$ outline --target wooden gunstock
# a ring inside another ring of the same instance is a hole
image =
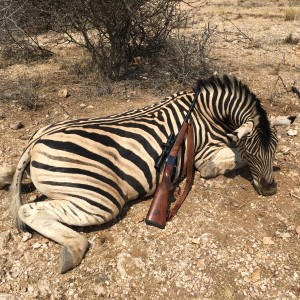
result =
[[[165,173],[163,179],[158,186],[158,187],[156,191],[147,215],[145,219],[146,224],[154,226],[163,229],[165,228],[167,219],[168,203],[169,197],[169,193],[172,188],[172,184],[169,178],[168,173]]]

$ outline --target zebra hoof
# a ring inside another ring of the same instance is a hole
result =
[[[200,170],[200,174],[202,178],[206,178],[207,179],[216,177],[218,174],[216,166],[213,162],[209,161],[202,166]]]
[[[59,266],[59,273],[62,274],[67,272],[75,267],[73,261],[73,257],[68,247],[66,246],[64,246],[61,251],[60,255]]]

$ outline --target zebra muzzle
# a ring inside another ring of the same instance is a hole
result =
[[[263,178],[261,178],[259,182],[259,185],[254,184],[254,186],[256,190],[259,194],[261,194],[265,196],[269,196],[275,194],[277,190],[277,184],[274,180],[270,183],[268,182]]]

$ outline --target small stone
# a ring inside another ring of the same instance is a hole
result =
[[[130,278],[134,276],[139,276],[140,273],[143,268],[144,270],[144,263],[140,258],[134,257],[127,253],[120,253],[117,257],[117,269],[122,279]]]
[[[291,238],[292,236],[290,233],[286,232],[282,232],[276,231],[276,235],[281,238]]]
[[[234,294],[231,288],[227,287],[225,287],[224,290],[224,298],[227,300],[235,299],[234,298]]]
[[[37,242],[32,245],[33,249],[37,249],[41,247],[42,245],[39,243]]]
[[[250,295],[252,298],[253,299],[260,297],[259,296],[259,292],[257,291],[252,291],[251,290]]]
[[[242,277],[248,276],[250,274],[248,272],[244,271],[242,271],[241,274]]]
[[[23,235],[23,237],[21,241],[24,242],[25,242],[32,238],[32,234],[28,232],[25,232]]]
[[[7,231],[1,232],[0,235],[0,249],[1,249],[5,248],[7,244],[10,239],[11,235],[11,233],[8,229]]]
[[[12,278],[17,278],[20,274],[21,272],[21,268],[17,266],[14,266],[11,270],[11,274]]]
[[[290,191],[290,195],[300,200],[300,188],[296,187],[298,188],[295,188]]]
[[[288,135],[291,136],[296,136],[297,134],[297,130],[293,129],[289,129],[287,132]]]
[[[48,281],[44,279],[41,279],[38,283],[37,287],[38,287],[39,292],[42,296],[46,296],[51,290],[50,285]]]
[[[272,241],[271,237],[263,237],[263,244],[268,245],[274,245],[275,244],[273,240]]]
[[[197,267],[200,269],[204,269],[206,267],[205,260],[206,259],[199,259],[197,263]]]
[[[67,89],[65,87],[64,89],[60,89],[58,92],[58,96],[61,98],[66,98],[70,95]]]
[[[16,300],[16,297],[14,295],[5,293],[0,293],[0,300]]]
[[[144,221],[145,215],[145,214],[142,210],[142,212],[135,214],[132,218],[132,219],[135,223],[139,223]]]
[[[300,226],[297,226],[295,230],[298,235],[300,236]]]
[[[88,104],[87,109],[93,109],[95,107],[91,105],[89,105]]]
[[[24,126],[24,124],[23,123],[19,121],[19,122],[14,123],[10,124],[10,128],[13,130],[17,130],[23,128]]]
[[[95,291],[96,295],[101,296],[105,296],[105,291],[104,287],[97,285],[94,287],[94,293]]]
[[[278,152],[281,153],[283,153],[285,155],[289,153],[290,149],[291,148],[285,145],[280,145],[278,148]]]
[[[194,244],[200,244],[201,243],[201,239],[199,238],[194,238],[194,240],[193,238],[191,242]]]
[[[30,139],[31,135],[25,135],[23,134],[19,136],[19,139],[24,140],[26,141]]]
[[[259,280],[260,280],[261,276],[261,272],[259,268],[258,268],[256,269],[255,269],[253,273],[251,275],[251,282],[255,282]]]
[[[80,104],[80,108],[85,108],[86,106],[86,104],[82,103]]]

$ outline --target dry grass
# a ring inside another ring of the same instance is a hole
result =
[[[52,52],[48,50],[30,45],[30,48],[25,42],[22,44],[0,44],[0,69],[5,68],[14,64],[24,63],[28,63],[36,61],[40,61],[49,58],[52,54]]]
[[[300,39],[298,38],[293,37],[293,36],[294,35],[290,34],[284,39],[284,43],[289,44],[295,45],[299,43]]]
[[[0,98],[4,99],[8,101],[13,101],[19,103],[23,107],[27,109],[33,110],[37,109],[39,105],[38,100],[39,100],[38,91],[39,88],[42,84],[42,80],[40,76],[32,77],[27,76],[29,75],[23,75],[18,78],[17,81],[11,81],[9,85],[7,83],[4,89],[0,92]]]
[[[299,15],[299,11],[296,9],[292,8],[285,11],[285,21],[292,21],[296,20]]]

